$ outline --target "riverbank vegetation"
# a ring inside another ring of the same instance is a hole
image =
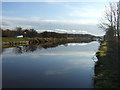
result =
[[[95,40],[96,38],[100,39],[100,37],[97,37],[93,35],[87,34],[72,34],[64,33],[48,32],[47,31],[40,33],[36,32],[36,30],[32,29],[26,30],[25,28],[25,30],[20,27],[17,27],[16,30],[12,30],[6,29],[7,30],[2,30],[2,44],[4,48],[4,46],[7,47],[5,46],[9,47],[7,46],[26,45],[24,44],[28,45],[37,44],[52,43],[62,43],[77,42],[89,42]],[[18,36],[22,35],[21,36],[23,37],[16,37]]]
[[[108,22],[103,22],[101,23],[102,27],[106,32],[105,37],[104,35],[104,40],[100,42],[100,47],[97,53],[96,52],[96,56],[98,59],[97,63],[96,61],[95,70],[95,75],[94,80],[95,84],[94,87],[97,88],[120,88],[120,69],[119,71],[120,65],[120,32],[119,34],[120,30],[120,20],[119,22],[120,14],[120,2],[118,3],[110,3],[106,10],[106,14],[105,18],[107,21]]]
[[[120,84],[120,72],[119,70],[120,66],[120,62],[118,58],[120,58],[115,55],[118,54],[117,49],[115,44],[113,45],[114,44],[110,44],[110,42],[104,42],[106,41],[102,42],[101,43],[100,47],[97,53],[96,54],[96,55],[98,59],[97,63],[96,61],[95,70],[95,74],[96,76],[94,78],[95,84],[95,88],[119,88]]]
[[[50,47],[52,43],[54,45],[55,44],[56,45],[70,43],[84,43],[82,42],[86,43],[85,42],[87,43],[93,41],[91,38],[41,38],[37,37],[35,38],[2,38],[3,42],[2,43],[2,47],[9,47],[13,46],[26,45],[40,45],[44,44],[49,46],[50,44]]]
[[[7,29],[3,30],[2,28],[2,37],[14,37],[14,38],[20,35],[24,36],[22,37],[33,38],[37,37],[42,38],[94,38],[95,36],[94,35],[86,34],[76,34],[64,33],[50,32],[46,31],[39,33],[35,30],[33,29],[23,29],[20,27],[15,27],[17,28],[13,30]]]
[[[21,38],[9,37],[2,37],[2,42],[10,42],[23,41],[29,41],[31,39],[29,38]]]

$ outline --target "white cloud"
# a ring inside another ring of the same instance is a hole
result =
[[[74,10],[74,12],[70,13],[70,16],[74,16],[74,17],[88,17],[91,18],[92,17],[92,18],[100,18],[102,16],[102,13],[101,12],[97,12],[98,10],[97,9],[91,9],[89,10],[87,9],[82,12],[80,12],[79,8],[78,10],[76,9],[76,10]],[[96,13],[97,12],[97,13]]]
[[[24,54],[23,52],[24,56],[31,56],[31,58],[38,58],[40,56],[59,56],[57,55],[61,56],[70,55],[82,56],[86,56],[86,57],[90,55],[90,56],[94,55],[95,52],[91,51],[80,51],[82,52],[78,51],[71,51],[73,52],[67,51],[61,51],[57,52],[43,52],[37,53],[39,52],[34,52],[34,55],[33,53]],[[15,53],[9,54],[15,50],[12,48],[11,47],[9,51],[5,51],[3,54],[3,57],[6,56],[4,57],[9,56],[13,56],[14,54]],[[32,54],[32,57],[31,55]]]
[[[88,44],[86,43],[69,43],[66,45],[71,46],[82,46],[83,44],[83,46]]]
[[[44,31],[51,31],[63,33],[87,33],[91,34],[91,33],[95,35],[95,34],[99,35],[97,34],[101,34],[101,32],[96,30],[98,30],[98,29],[96,25],[99,22],[95,21],[87,20],[74,21],[70,20],[72,21],[68,20],[56,20],[42,19],[38,17],[25,18],[9,17],[2,17],[2,28],[5,29],[15,29],[15,27],[20,26],[24,29],[26,29],[33,28],[39,32]]]
[[[13,17],[15,18],[6,17],[2,17],[2,28],[5,29],[14,29],[14,28],[19,26],[23,28],[33,28],[32,25],[25,25],[23,22],[27,21],[27,19],[21,18],[17,18]],[[21,22],[22,22],[22,24],[18,24]]]
[[[45,31],[52,32],[64,33],[68,33],[81,34],[93,34],[89,32],[84,30],[72,30],[68,29],[70,30],[60,29],[49,30],[45,29],[47,30],[35,30],[40,33]]]
[[[97,24],[98,22],[94,20],[81,20],[77,21],[73,20],[75,21],[69,20],[56,20],[42,19],[38,17],[24,18],[10,17],[2,17],[2,27],[5,27],[3,28],[10,26],[9,28],[12,28],[18,26],[22,26],[20,25],[25,26],[33,27],[32,26],[32,24],[36,24],[36,25],[48,23],[47,24],[53,23],[51,24],[56,24],[56,23],[60,24],[64,23],[62,24],[90,24],[88,25],[93,24]]]
[[[64,6],[70,10],[67,10],[72,12],[68,12],[70,13],[68,15],[72,17],[76,17],[79,18],[77,17],[82,18],[88,18],[86,19],[90,21],[91,19],[91,23],[93,20],[95,22],[94,18],[95,19],[102,17],[104,13],[104,11],[105,7],[104,9],[105,4],[102,4],[103,7],[100,7],[102,6],[98,4],[97,6],[95,5],[92,6],[90,2],[89,4],[85,4],[84,6],[73,6],[68,4],[64,5]]]

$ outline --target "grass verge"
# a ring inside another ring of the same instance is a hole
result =
[[[31,39],[29,38],[7,38],[9,37],[5,38],[3,36],[2,41],[3,42],[9,42],[22,41],[29,41]]]
[[[108,45],[110,44],[106,42],[102,42],[98,51],[96,54],[96,56],[98,59],[97,63],[96,61],[95,70],[94,84],[94,88],[120,88],[119,83],[120,77],[118,64],[115,60],[115,56],[113,56],[113,52],[115,51],[115,47],[112,45]]]

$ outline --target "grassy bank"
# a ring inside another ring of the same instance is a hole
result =
[[[36,38],[38,37],[34,38],[7,38],[3,37],[2,40],[2,42],[10,42],[19,41],[23,41],[36,40],[38,39],[42,41],[43,40],[49,40],[47,41],[51,40],[49,41],[54,40],[64,40],[62,39],[67,40],[77,40],[75,39],[84,40],[90,40],[90,38]]]
[[[117,49],[115,45],[112,44],[112,46],[110,43],[106,42],[102,42],[98,51],[96,54],[97,59],[98,57],[98,62],[97,60],[95,67],[95,74],[94,81],[95,85],[94,83],[95,86],[93,87],[98,88],[120,88],[119,83],[120,78],[119,74],[120,76],[119,69],[119,64],[118,64],[120,61],[117,61],[115,60],[116,56],[114,56],[116,49]]]
[[[33,45],[38,44],[36,45],[48,43],[59,44],[60,44],[64,43],[62,44],[66,43],[70,43],[75,42],[73,43],[78,42],[89,42],[92,40],[89,38],[39,38],[35,37],[37,38],[2,38],[2,46],[4,47],[8,47],[22,45]]]
[[[29,41],[31,39],[29,38],[7,38],[3,37],[2,40],[2,42],[9,42],[22,41]]]

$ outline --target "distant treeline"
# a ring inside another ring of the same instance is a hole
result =
[[[56,38],[60,38],[75,37],[79,37],[77,38],[81,37],[90,38],[96,37],[95,36],[88,34],[74,34],[62,33],[50,32],[44,31],[46,32],[38,33],[36,30],[32,29],[22,29],[21,27],[17,27],[16,30],[9,30],[11,29],[2,30],[2,37],[15,37],[19,35],[23,35],[23,37],[29,37],[30,38],[39,37],[50,38],[48,37]]]

